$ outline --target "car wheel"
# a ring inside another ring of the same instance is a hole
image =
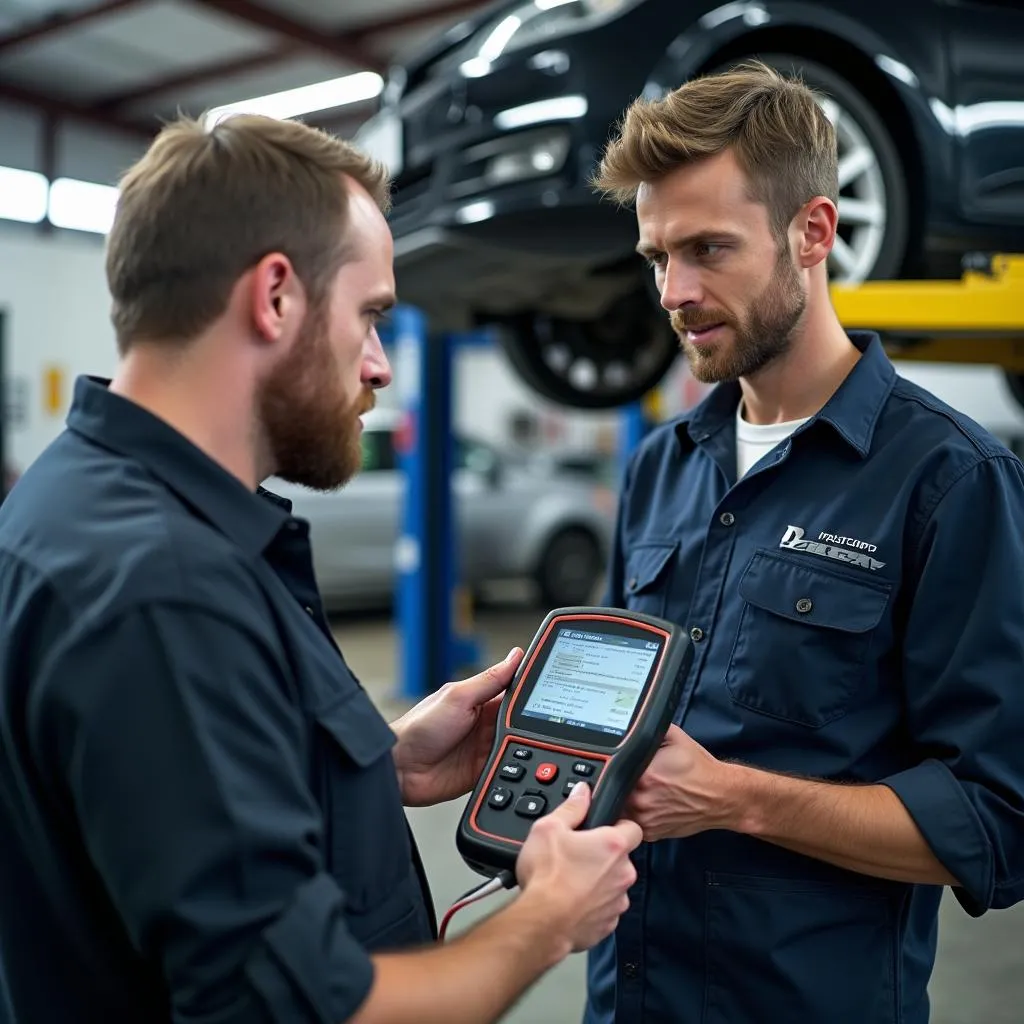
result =
[[[535,313],[506,318],[501,324],[497,336],[513,368],[526,383],[543,396],[564,406],[596,410],[617,407],[641,399],[664,378],[679,353],[678,341],[663,310],[652,301],[648,291],[641,287],[613,301],[602,317],[584,322]]]
[[[840,187],[837,239],[829,258],[830,279],[837,282],[854,283],[872,278],[883,279],[898,276],[907,256],[910,219],[906,176],[896,144],[879,113],[849,81],[818,62],[794,55],[769,53],[752,56],[789,76],[796,74],[822,97],[822,106],[837,131]],[[751,56],[731,61],[715,70],[722,71]]]
[[[598,543],[590,533],[580,528],[568,528],[555,535],[548,544],[540,560],[537,572],[537,582],[542,602],[549,608],[584,605],[590,603],[604,569],[602,558]]]

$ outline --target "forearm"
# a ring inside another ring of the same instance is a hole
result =
[[[374,957],[375,979],[370,995],[351,1024],[488,1024],[499,1019],[534,981],[570,953],[570,943],[553,930],[551,912],[525,893],[512,904],[449,944],[419,952],[404,954],[387,954]]]
[[[729,765],[731,803],[737,809],[731,828],[796,852],[857,872],[893,880],[923,884],[956,885],[957,881],[936,858],[905,806],[891,789],[883,785],[845,785],[778,775],[744,766]]]

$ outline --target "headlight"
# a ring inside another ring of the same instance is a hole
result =
[[[486,73],[491,62],[503,54],[562,36],[568,33],[590,28],[621,13],[628,8],[638,5],[643,0],[529,0],[486,23],[471,39],[460,55],[462,68],[469,78]]]

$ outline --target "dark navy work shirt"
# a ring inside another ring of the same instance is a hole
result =
[[[247,489],[169,426],[92,379],[78,380],[66,430],[28,469],[0,510],[0,948],[17,1024],[341,1024],[368,994],[373,975],[369,952],[431,941],[435,934],[429,895],[405,817],[391,753],[395,737],[334,646],[314,581],[306,523],[290,516],[288,502]]]
[[[735,423],[739,385],[719,385],[692,414],[650,433],[628,467],[611,570],[610,604],[675,619],[691,633],[695,655],[675,722],[718,758],[835,782],[886,784],[900,797],[940,862],[961,882],[955,895],[971,915],[1024,898],[1024,466],[982,429],[896,373],[875,335],[850,333],[864,354],[826,406],[736,482]],[[718,830],[640,846],[631,906],[615,933],[590,956],[587,1024],[896,1024],[922,1024],[929,1018],[926,988],[934,958],[941,887],[897,883],[850,872],[753,838]]]

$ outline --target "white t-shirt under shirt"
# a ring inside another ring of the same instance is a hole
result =
[[[807,421],[808,417],[792,421],[762,425],[755,425],[745,420],[743,414],[744,404],[741,399],[736,412],[737,479],[742,478],[763,456],[789,437],[797,428]]]

